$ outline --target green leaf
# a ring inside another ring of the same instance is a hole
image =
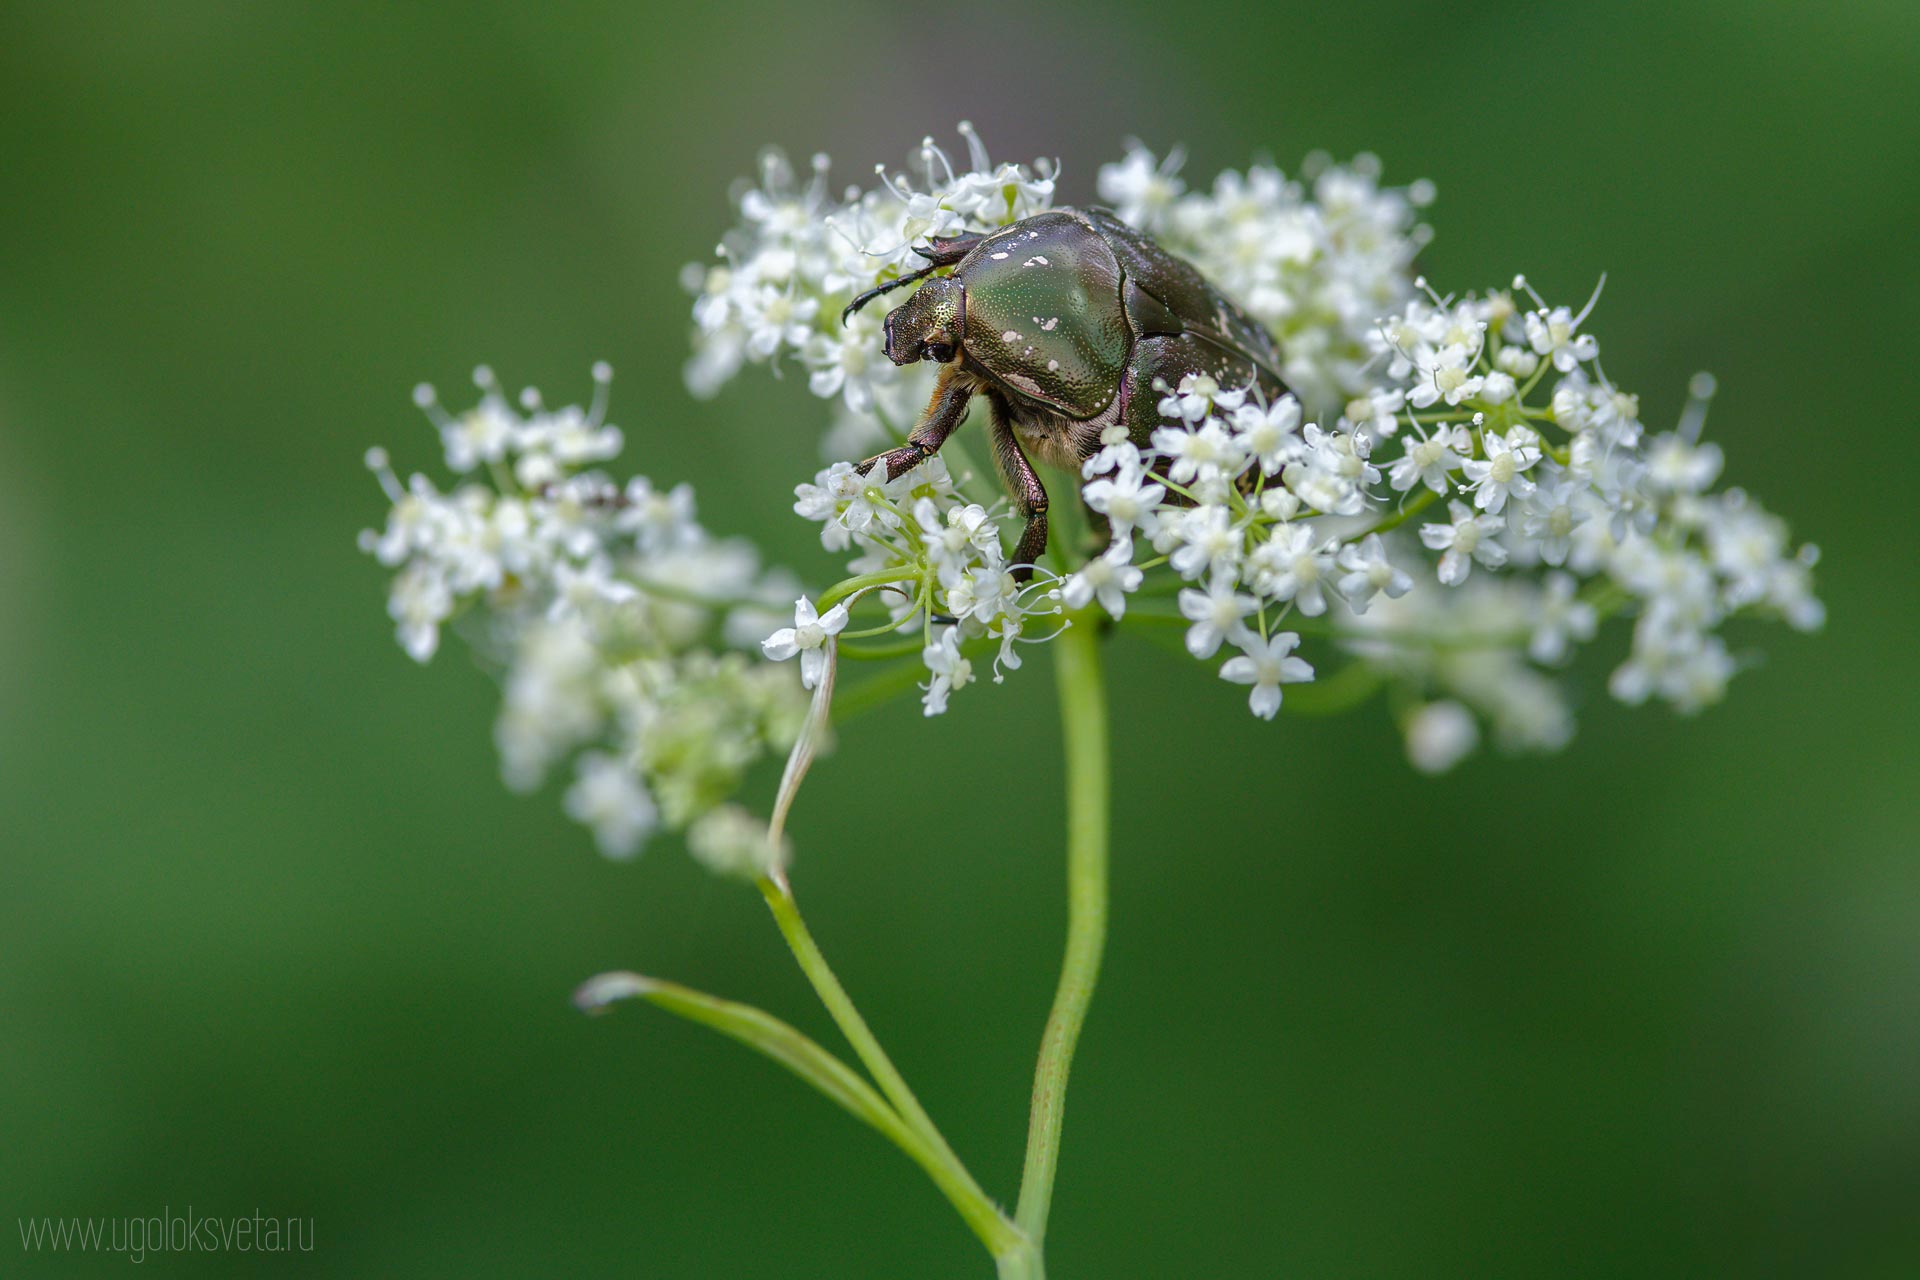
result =
[[[609,972],[590,979],[574,993],[575,1005],[590,1014],[600,1014],[618,1000],[636,998],[693,1022],[709,1027],[778,1062],[852,1115],[876,1129],[919,1160],[921,1143],[873,1088],[841,1060],[790,1025],[753,1006],[725,1000],[680,985],[629,972]]]

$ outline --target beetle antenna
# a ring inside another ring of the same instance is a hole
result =
[[[856,296],[841,312],[841,322],[844,327],[851,315],[873,300],[893,290],[921,280],[939,268],[939,264],[932,264],[883,283]]]

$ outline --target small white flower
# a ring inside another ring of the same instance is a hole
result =
[[[417,662],[426,663],[438,649],[439,627],[452,613],[455,598],[445,578],[424,561],[407,566],[396,576],[390,591],[389,613],[397,625],[397,636],[404,650]]]
[[[623,446],[623,436],[618,428],[603,424],[596,411],[584,410],[577,406],[567,406],[558,410],[537,413],[521,427],[516,445],[523,455],[520,463],[525,464],[545,453],[562,468],[609,459],[617,455]]]
[[[1705,492],[1718,477],[1723,465],[1723,453],[1716,444],[1693,444],[1676,434],[1664,434],[1653,439],[1647,447],[1647,483],[1656,492],[1675,494],[1695,494]]]
[[[1099,437],[1101,448],[1082,464],[1082,478],[1089,480],[1096,476],[1123,469],[1141,470],[1145,466],[1140,452],[1131,440],[1128,428],[1123,424],[1114,424],[1103,428]]]
[[[686,837],[688,850],[694,858],[715,873],[751,881],[767,875],[787,861],[788,852],[784,835],[777,850],[771,841],[768,824],[737,805],[727,804],[707,812],[689,826]]]
[[[1472,436],[1465,426],[1457,425],[1441,425],[1429,436],[1407,439],[1402,457],[1395,462],[1389,474],[1389,484],[1395,491],[1406,492],[1418,482],[1438,494],[1447,494],[1451,487],[1451,473],[1463,465],[1465,455],[1472,451]]]
[[[776,631],[760,643],[764,654],[773,661],[785,661],[799,654],[801,661],[802,686],[808,689],[816,687],[825,672],[827,664],[826,646],[830,639],[846,627],[849,616],[846,604],[836,604],[823,615],[818,614],[811,600],[803,596],[796,601],[794,613],[795,626]]]
[[[1243,620],[1258,608],[1258,602],[1250,596],[1234,593],[1232,579],[1215,575],[1206,592],[1188,588],[1179,592],[1178,603],[1181,614],[1193,623],[1186,633],[1186,647],[1193,656],[1200,659],[1212,658],[1224,640],[1238,636],[1244,628]]]
[[[1177,176],[1182,157],[1177,150],[1157,165],[1151,152],[1135,143],[1120,163],[1100,166],[1096,188],[1102,200],[1111,206],[1123,220],[1135,226],[1150,230],[1158,226],[1186,186]]]
[[[1501,372],[1517,380],[1527,379],[1539,368],[1539,356],[1524,346],[1507,345],[1502,347],[1495,359],[1495,366]]]
[[[1287,465],[1282,476],[1284,483],[1308,508],[1330,515],[1358,515],[1365,509],[1368,486],[1378,483],[1381,473],[1369,462],[1367,438],[1344,433],[1322,431],[1317,425],[1308,424],[1304,431],[1305,449],[1302,460]]]
[[[1597,615],[1592,605],[1577,598],[1578,583],[1569,573],[1555,572],[1547,575],[1544,591],[1537,601],[1533,630],[1529,645],[1529,655],[1534,661],[1544,664],[1556,664],[1564,659],[1572,641],[1589,641],[1596,632]]]
[[[1297,398],[1290,394],[1277,398],[1271,405],[1244,404],[1232,412],[1232,423],[1235,443],[1240,454],[1256,460],[1265,474],[1276,474],[1302,451],[1303,445],[1297,432],[1302,420],[1302,410]]]
[[[1216,576],[1237,574],[1242,552],[1243,530],[1233,522],[1230,512],[1222,506],[1204,506],[1187,510],[1176,520],[1162,522],[1162,527],[1170,533],[1179,548],[1171,553],[1170,564],[1186,580],[1195,581],[1210,574]]]
[[[747,351],[754,359],[768,359],[784,346],[796,350],[804,348],[812,331],[811,323],[819,308],[818,298],[797,296],[790,285],[784,288],[771,285],[760,290],[747,322]]]
[[[1636,625],[1632,657],[1609,676],[1609,692],[1622,702],[1635,706],[1656,695],[1672,703],[1678,710],[1689,714],[1720,700],[1736,666],[1718,636],[1691,630],[1673,630],[1654,625],[1645,617]]]
[[[1586,313],[1576,318],[1569,308],[1562,306],[1549,311],[1544,309],[1529,313],[1523,318],[1527,340],[1534,353],[1551,359],[1556,369],[1569,373],[1582,362],[1593,360],[1597,355],[1597,341],[1591,334],[1580,334],[1575,331]]]
[[[1471,348],[1462,345],[1450,345],[1426,357],[1421,362],[1420,378],[1407,393],[1408,403],[1417,408],[1426,408],[1443,401],[1451,407],[1479,393],[1485,378],[1471,372],[1479,354],[1478,346]]]
[[[1089,561],[1077,572],[1069,576],[1061,588],[1061,597],[1068,608],[1080,609],[1096,598],[1107,613],[1117,620],[1124,616],[1127,593],[1137,589],[1143,579],[1143,571],[1130,563],[1132,548],[1128,545],[1115,543],[1101,556]]]
[[[933,678],[925,688],[923,700],[923,714],[930,717],[946,711],[950,693],[968,684],[973,678],[971,662],[961,654],[959,628],[947,627],[937,641],[923,650],[923,661]]]
[[[1486,404],[1497,405],[1509,402],[1516,396],[1518,388],[1515,379],[1508,373],[1502,371],[1486,375],[1476,398]]]
[[[924,496],[915,502],[913,512],[920,526],[932,566],[942,584],[950,589],[957,585],[970,565],[981,558],[997,564],[1001,556],[998,527],[989,517],[985,508],[977,504],[950,507],[943,518],[934,500]]]
[[[439,424],[447,464],[450,470],[463,474],[483,464],[503,461],[518,429],[518,421],[504,402],[490,395],[474,408],[457,418],[442,418]]]
[[[1558,566],[1568,561],[1574,538],[1584,524],[1605,513],[1604,505],[1587,484],[1557,471],[1519,500],[1519,530],[1526,538],[1533,539],[1540,559],[1549,565]]]
[[[1514,425],[1506,436],[1490,430],[1482,433],[1485,460],[1468,460],[1462,465],[1469,481],[1462,492],[1473,492],[1475,506],[1491,513],[1500,513],[1510,494],[1524,496],[1532,491],[1533,481],[1524,474],[1539,462],[1542,456],[1537,436],[1523,425]]]
[[[585,752],[578,759],[576,778],[562,801],[567,815],[591,828],[603,855],[619,861],[633,857],[658,824],[658,811],[651,796],[632,767],[604,752]]]
[[[1159,401],[1157,408],[1162,417],[1180,420],[1190,425],[1197,424],[1210,415],[1215,399],[1222,393],[1218,382],[1208,374],[1190,373],[1183,376],[1175,389]]]
[[[672,550],[683,550],[698,544],[705,536],[696,521],[694,496],[691,485],[681,484],[662,492],[644,476],[631,478],[622,493],[626,506],[615,515],[615,528],[633,535],[637,549],[646,556],[658,556]]]
[[[1404,389],[1396,387],[1376,389],[1350,400],[1342,414],[1350,428],[1357,434],[1364,434],[1376,441],[1393,437],[1400,427],[1399,415],[1405,408],[1406,401]]]
[[[1154,450],[1172,463],[1165,473],[1176,483],[1186,484],[1223,475],[1234,475],[1246,465],[1247,455],[1222,421],[1209,417],[1196,428],[1166,427],[1156,429],[1151,437]]]
[[[1248,702],[1254,714],[1264,719],[1273,719],[1282,705],[1282,684],[1311,681],[1314,676],[1314,668],[1302,659],[1290,655],[1299,642],[1299,636],[1292,632],[1282,632],[1263,642],[1257,635],[1246,635],[1236,642],[1243,652],[1222,665],[1220,676],[1230,682],[1253,685]]]
[[[1337,541],[1321,538],[1311,524],[1299,523],[1278,526],[1267,541],[1256,547],[1246,562],[1252,586],[1262,595],[1278,602],[1293,601],[1302,614],[1313,618],[1327,611],[1326,586],[1336,567]]]
[[[1390,599],[1399,599],[1414,586],[1411,576],[1388,561],[1380,534],[1372,533],[1360,543],[1348,546],[1339,551],[1338,566],[1348,571],[1339,579],[1339,591],[1356,615],[1364,614],[1375,594],[1383,593]]]
[[[640,593],[633,585],[614,577],[611,561],[605,555],[596,555],[577,567],[565,561],[556,562],[553,567],[553,596],[547,615],[549,622],[579,616],[605,605],[626,605],[638,599]]]
[[[841,551],[851,545],[853,535],[863,531],[872,523],[875,511],[867,497],[868,481],[850,463],[837,462],[817,473],[814,482],[796,486],[794,512],[804,518],[822,523],[822,543],[828,551]]]
[[[1457,701],[1445,700],[1423,705],[1407,720],[1404,731],[1409,761],[1420,771],[1431,774],[1446,773],[1475,750],[1479,741],[1479,727],[1471,712]]]
[[[1430,549],[1444,552],[1438,567],[1439,582],[1453,587],[1467,581],[1474,559],[1491,569],[1501,567],[1508,558],[1507,549],[1496,540],[1505,520],[1495,516],[1476,516],[1473,511],[1457,501],[1449,501],[1450,524],[1423,524],[1420,533],[1423,543]]]
[[[1019,588],[1011,573],[997,562],[978,567],[963,575],[947,592],[947,610],[957,618],[970,618],[984,624],[1001,614],[1014,611]]]
[[[1137,528],[1151,534],[1158,507],[1167,493],[1162,485],[1152,482],[1139,466],[1121,466],[1113,475],[1093,480],[1083,487],[1083,497],[1090,508],[1107,516],[1114,540],[1130,542],[1132,532]]]

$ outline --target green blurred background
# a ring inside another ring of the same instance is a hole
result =
[[[970,117],[999,157],[1061,156],[1070,200],[1129,135],[1190,146],[1194,180],[1265,151],[1290,168],[1310,149],[1379,151],[1390,178],[1438,183],[1427,272],[1445,289],[1530,278],[1566,299],[1612,273],[1598,323],[1612,372],[1669,422],[1696,368],[1721,376],[1712,422],[1730,471],[1823,546],[1827,632],[1744,631],[1768,659],[1698,720],[1613,706],[1587,671],[1578,740],[1549,760],[1480,759],[1440,781],[1412,775],[1383,712],[1261,725],[1207,672],[1115,645],[1119,789],[1112,954],[1077,1069],[1050,1255],[1056,1276],[1920,1275],[1920,890],[1912,520],[1920,10],[1913,5],[1401,3],[1327,5],[795,6],[5,5],[0,21],[0,1216],[279,1213],[315,1218],[318,1250],[298,1257],[149,1258],[176,1274],[982,1277],[990,1268],[954,1216],[899,1155],[758,1058],[648,1010],[584,1020],[566,997],[585,974],[630,965],[769,1006],[833,1042],[752,893],[704,876],[667,840],[634,866],[605,863],[554,802],[501,790],[489,736],[494,690],[457,648],[421,671],[390,640],[382,573],[352,542],[384,509],[359,454],[384,441],[404,468],[434,458],[408,391],[422,377],[457,390],[476,361],[569,398],[607,358],[634,469],[699,484],[709,525],[753,536],[817,578],[829,567],[786,510],[825,415],[799,381],[748,376],[707,405],[681,389],[689,308],[675,277],[731,221],[724,191],[765,142],[832,151],[849,181]],[[879,1031],[985,1183],[1013,1195],[1031,1058],[1053,978],[1063,918],[1053,698],[1044,660],[927,724],[905,705],[857,725],[801,803],[799,884],[817,932]],[[4,1242],[0,1273],[126,1272],[125,1260],[18,1256]],[[902,810],[873,799],[907,749],[932,785]]]

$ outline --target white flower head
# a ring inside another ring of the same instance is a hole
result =
[[[770,875],[785,865],[790,855],[790,848],[784,833],[776,847],[766,823],[738,805],[728,804],[711,810],[693,822],[687,830],[687,848],[694,858],[714,873],[752,881]]]
[[[1483,431],[1484,460],[1466,460],[1462,465],[1469,482],[1462,490],[1474,493],[1474,506],[1491,513],[1498,513],[1503,509],[1510,494],[1524,496],[1532,491],[1534,482],[1526,475],[1542,458],[1537,435],[1524,425],[1516,425],[1504,436],[1492,430]]]
[[[1443,700],[1423,705],[1408,718],[1404,730],[1407,753],[1410,761],[1421,772],[1432,774],[1448,772],[1477,748],[1480,736],[1478,724],[1471,712],[1457,701]]]
[[[1079,610],[1095,599],[1109,615],[1117,620],[1124,617],[1127,593],[1137,590],[1144,577],[1143,571],[1131,564],[1131,545],[1115,541],[1102,555],[1090,560],[1065,580],[1060,589],[1061,597],[1068,608]]]
[[[945,713],[950,693],[972,682],[973,676],[972,663],[961,652],[959,627],[948,627],[943,630],[938,639],[924,650],[923,661],[931,675],[931,681],[924,687],[923,712],[928,717]]]
[[[579,757],[576,779],[562,801],[568,815],[592,829],[603,855],[617,860],[634,857],[658,824],[658,810],[633,766],[603,752],[588,752]]]
[[[1364,614],[1374,595],[1384,593],[1388,599],[1398,599],[1413,589],[1412,576],[1388,561],[1382,539],[1378,533],[1370,533],[1362,542],[1340,549],[1337,566],[1346,571],[1338,583],[1339,592],[1355,614]]]
[[[827,647],[832,638],[845,628],[850,617],[845,603],[835,605],[824,614],[819,614],[811,600],[802,595],[795,603],[794,626],[777,630],[761,642],[762,651],[770,660],[783,661],[800,656],[802,684],[807,689],[815,689],[824,674],[828,663]]]
[[[1406,492],[1419,483],[1437,494],[1448,494],[1452,485],[1451,474],[1462,467],[1465,457],[1473,449],[1471,433],[1463,425],[1440,425],[1430,434],[1419,433],[1417,429],[1403,441],[1404,451],[1389,470],[1389,484],[1395,491]]]
[[[1281,632],[1264,641],[1256,635],[1247,635],[1237,642],[1243,653],[1223,663],[1220,673],[1222,678],[1235,683],[1252,685],[1248,703],[1254,714],[1264,719],[1273,719],[1282,705],[1282,684],[1312,681],[1315,669],[1305,661],[1290,654],[1299,644],[1299,636],[1292,632]]]
[[[1215,575],[1205,592],[1189,588],[1181,590],[1177,601],[1181,614],[1192,623],[1186,634],[1186,648],[1197,659],[1209,659],[1216,653],[1223,641],[1240,636],[1245,629],[1243,621],[1259,607],[1254,597],[1234,592],[1232,580],[1224,575]]]
[[[1439,582],[1453,587],[1467,580],[1475,560],[1490,568],[1498,568],[1506,563],[1508,550],[1496,539],[1504,527],[1504,520],[1497,516],[1477,515],[1469,508],[1454,500],[1449,505],[1450,524],[1423,524],[1420,533],[1423,542],[1429,549],[1443,551],[1438,570]]]

